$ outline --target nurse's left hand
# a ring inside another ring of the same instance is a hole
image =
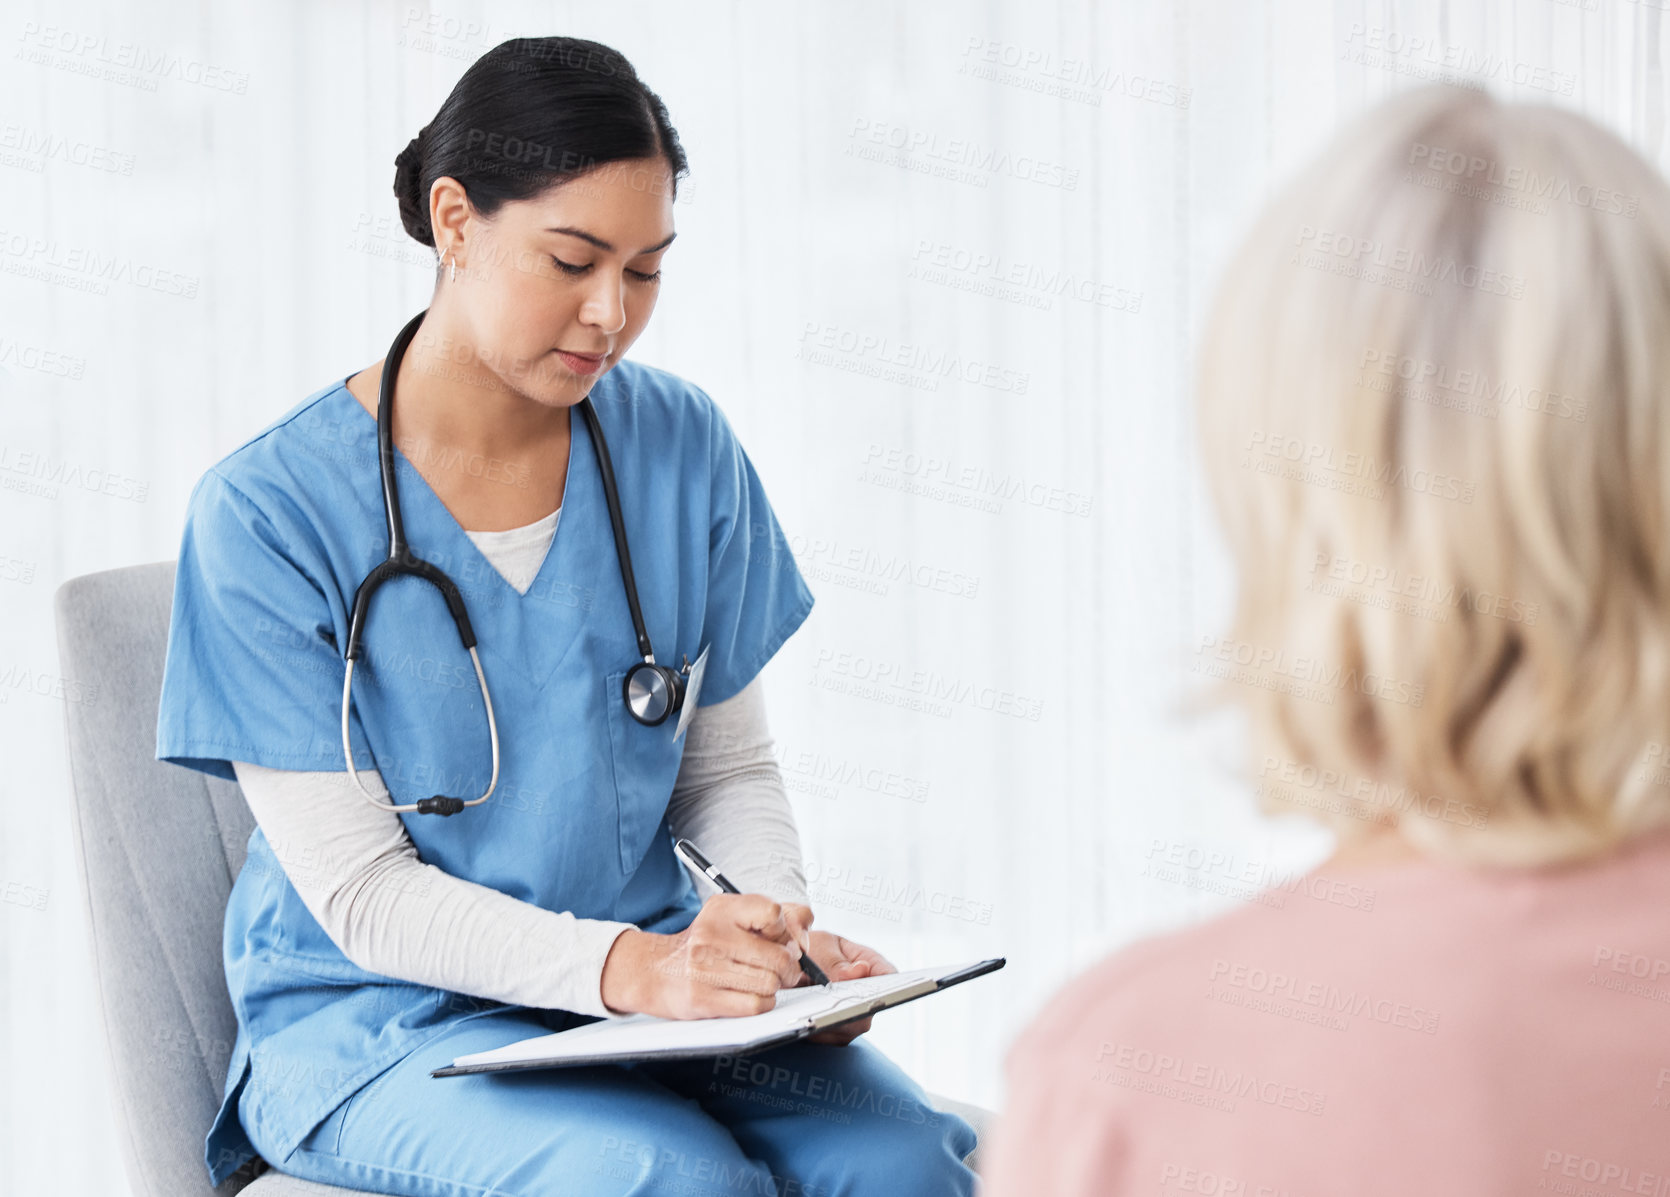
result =
[[[844,937],[820,930],[808,931],[809,954],[832,982],[897,972],[896,967],[875,950]],[[865,1017],[824,1030],[808,1037],[809,1042],[845,1045],[871,1028],[872,1017]],[[784,919],[804,927],[812,922],[812,913],[809,907],[791,903],[783,903]],[[798,987],[812,984],[803,974]]]

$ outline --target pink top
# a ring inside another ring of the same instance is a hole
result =
[[[1254,1197],[1464,1194],[1670,1195],[1670,833],[1656,833],[1597,866],[1538,872],[1471,872],[1422,860],[1325,867],[1298,885],[1202,925],[1134,945],[1089,968],[1053,997],[1007,1053],[1008,1106],[983,1151],[984,1197],[1112,1195]]]

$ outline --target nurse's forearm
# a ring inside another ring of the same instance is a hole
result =
[[[726,701],[697,709],[686,730],[687,742],[667,814],[672,835],[690,838],[743,892],[761,893],[780,901],[809,905],[799,838],[767,723],[762,685],[758,676],[741,691]],[[705,880],[697,882],[704,896],[714,891]]]
[[[632,924],[579,918],[570,913],[550,911],[422,863],[398,815],[367,804],[346,772],[278,770],[236,761],[233,766],[249,806],[292,885],[324,931],[350,961],[371,972],[437,988],[522,1005],[605,1015],[600,986],[604,963],[617,936]],[[388,791],[375,771],[360,771],[368,789],[385,798]]]
[[[630,924],[549,911],[422,863],[398,816],[367,804],[345,772],[280,770],[234,761],[246,800],[293,886],[331,940],[354,964],[381,975],[516,1004],[607,1016],[600,981],[611,949]],[[693,712],[685,752],[667,816],[675,833],[695,840],[743,890],[808,905],[799,840],[765,721],[763,694],[757,678],[736,697]],[[376,771],[363,771],[366,786],[381,797],[388,793]]]

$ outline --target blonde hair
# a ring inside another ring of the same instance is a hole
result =
[[[1612,134],[1578,114],[1440,86],[1405,92],[1354,121],[1265,208],[1228,267],[1205,325],[1197,384],[1197,417],[1210,488],[1238,573],[1235,607],[1227,636],[1202,642],[1227,695],[1250,713],[1266,811],[1309,810],[1346,836],[1380,822],[1428,854],[1510,866],[1581,859],[1670,821],[1670,788],[1658,771],[1670,721],[1670,188],[1646,162]]]

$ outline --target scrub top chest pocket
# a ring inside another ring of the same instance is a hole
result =
[[[643,858],[665,814],[681,761],[684,738],[675,739],[676,716],[657,726],[646,726],[632,717],[621,697],[627,669],[609,672],[603,680],[603,692],[599,697],[608,713],[612,776],[618,805],[620,862],[624,875],[631,876]]]

